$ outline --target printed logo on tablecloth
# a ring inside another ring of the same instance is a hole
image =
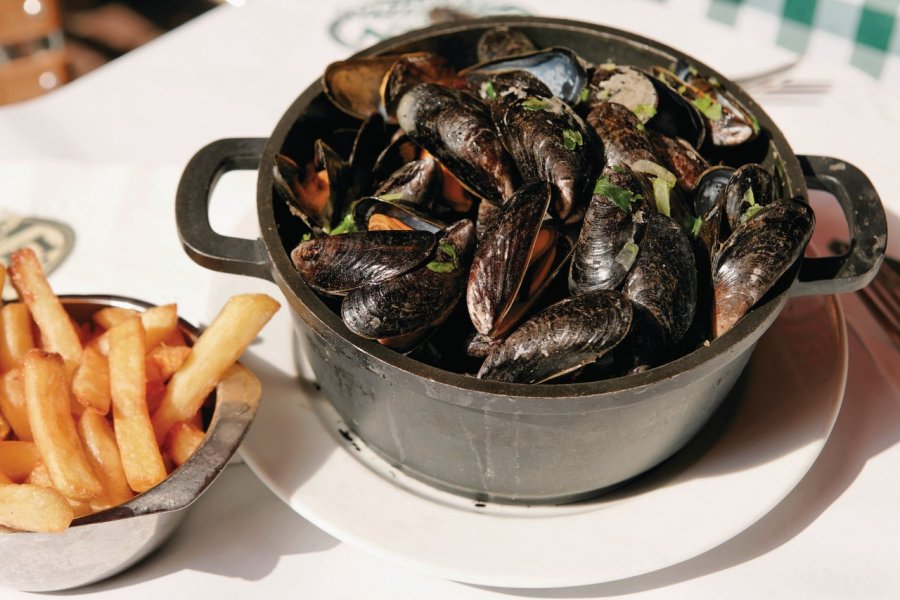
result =
[[[528,14],[526,10],[512,3],[471,0],[376,0],[343,11],[336,16],[329,28],[330,36],[340,44],[356,49],[366,47],[390,37],[440,21],[491,15],[523,15]]]
[[[8,266],[12,252],[23,247],[29,247],[33,249],[40,260],[45,274],[48,274],[58,267],[72,251],[75,240],[75,234],[71,227],[61,222],[35,217],[24,217],[6,212],[0,212],[0,262]],[[7,285],[2,290],[3,300],[13,300],[17,297],[11,286]]]

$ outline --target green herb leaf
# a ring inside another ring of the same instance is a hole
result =
[[[752,206],[756,205],[754,193],[752,187],[746,190],[743,196],[742,201],[752,207]]]
[[[684,94],[687,90],[687,87],[684,85],[680,85],[677,89],[676,91],[680,94]]]
[[[357,228],[353,216],[353,210],[347,212],[341,221],[334,228],[329,231],[329,235],[338,235],[346,233],[356,232]]]
[[[721,87],[721,82],[714,76],[708,78],[708,80],[709,84],[715,88],[717,88]]]
[[[753,130],[754,134],[759,134],[760,130],[760,125],[758,120],[754,115],[750,114],[749,113],[750,123]]]
[[[646,130],[646,128],[643,123],[639,122],[638,122],[636,126],[636,129],[641,132],[645,132]]]
[[[703,221],[701,217],[696,217],[691,220],[690,227],[690,232],[693,237],[697,237],[699,235],[701,227],[702,227]]]
[[[540,98],[534,97],[528,97],[522,104],[523,108],[534,111],[543,110],[546,108],[546,102]]]
[[[585,87],[581,91],[579,95],[579,103],[583,103],[587,101],[590,93],[589,88]]]
[[[450,258],[454,263],[458,263],[458,256],[456,251],[456,247],[451,243],[441,243],[438,245],[438,249]]]
[[[425,266],[430,270],[437,273],[448,273],[452,272],[456,269],[457,265],[452,262],[444,262],[432,261]]]
[[[717,121],[722,118],[722,105],[709,96],[704,94],[692,100],[692,104],[711,121]]]
[[[313,237],[311,232],[305,232],[301,237],[301,242],[303,242],[310,241]]]
[[[651,104],[639,104],[632,107],[632,112],[640,119],[645,122],[655,116],[657,111],[656,107]]]
[[[497,95],[492,82],[489,81],[485,83],[484,89],[485,95],[491,100],[495,99]]]
[[[754,204],[749,207],[743,214],[740,220],[742,223],[750,219],[764,208],[762,205]]]
[[[594,189],[594,194],[600,195],[609,198],[617,207],[626,212],[630,212],[633,203],[643,199],[642,195],[636,194],[629,190],[616,185],[611,182],[608,177],[602,177],[597,180]]]
[[[576,147],[583,145],[583,139],[579,131],[568,129],[563,129],[563,140],[565,148],[569,150],[575,150]]]
[[[658,176],[653,178],[652,183],[656,207],[658,212],[666,216],[670,216],[670,191],[672,188],[666,180]]]
[[[639,246],[633,242],[626,242],[620,251],[616,256],[614,260],[621,265],[626,271],[631,269],[637,257],[639,250]]]
[[[608,62],[598,65],[598,67],[605,71],[614,71],[617,67],[615,63],[611,62]]]
[[[439,243],[438,248],[439,252],[443,254],[451,260],[447,261],[439,261],[437,260],[429,262],[426,266],[429,270],[439,273],[451,273],[459,267],[459,259],[454,245],[450,243]]]
[[[697,70],[693,65],[689,65],[688,68],[688,73],[693,76],[699,75]]]

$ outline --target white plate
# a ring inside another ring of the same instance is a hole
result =
[[[406,567],[462,582],[507,587],[562,587],[609,581],[646,573],[689,559],[726,541],[761,518],[793,489],[817,458],[831,430],[841,404],[847,371],[847,342],[842,312],[837,299],[817,297],[792,300],[757,348],[739,389],[709,425],[685,450],[663,466],[617,492],[591,502],[559,507],[485,506],[434,489],[398,472],[354,438],[347,439],[339,432],[346,429],[328,403],[312,386],[269,389],[242,451],[246,461],[267,486],[298,513],[337,538]]]

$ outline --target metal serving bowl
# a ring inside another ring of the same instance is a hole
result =
[[[63,533],[0,532],[0,585],[26,591],[57,591],[93,583],[118,573],[138,562],[169,538],[187,514],[187,509],[219,475],[241,442],[255,414],[259,399],[258,389],[249,393],[226,391],[220,386],[214,396],[214,404],[204,440],[193,456],[158,485],[120,505],[101,512],[78,518]],[[105,307],[113,306],[143,310],[153,305],[123,296],[60,296],[68,313],[79,322],[90,319],[93,313]],[[199,334],[198,329],[181,319],[180,328],[193,342]]]
[[[184,170],[177,197],[176,214],[180,236],[187,253],[198,263],[214,270],[265,278],[278,284],[291,306],[297,335],[325,393],[354,432],[399,469],[432,484],[473,498],[507,502],[558,503],[584,498],[634,477],[666,459],[684,445],[707,420],[736,381],[757,342],[792,296],[849,292],[867,284],[883,259],[887,229],[880,201],[869,180],[853,166],[837,159],[796,155],[768,115],[734,83],[701,62],[647,38],[598,25],[557,19],[502,17],[445,24],[395,37],[359,53],[365,55],[415,50],[437,51],[459,67],[474,63],[476,41],[484,30],[502,24],[524,31],[539,47],[566,46],[596,64],[611,61],[645,67],[685,60],[719,81],[753,111],[766,134],[757,160],[782,173],[780,191],[784,196],[807,195],[807,185],[830,190],[843,206],[852,239],[850,253],[842,257],[800,260],[766,299],[723,336],[681,358],[646,372],[605,381],[555,385],[524,385],[485,381],[423,364],[349,332],[340,319],[300,278],[288,257],[301,235],[281,200],[273,194],[272,167],[276,152],[307,160],[317,137],[337,127],[353,126],[353,121],[332,106],[316,81],[287,110],[269,139],[223,139],[200,150]],[[258,168],[257,212],[262,239],[245,241],[213,233],[208,218],[209,195],[217,179],[225,170]]]

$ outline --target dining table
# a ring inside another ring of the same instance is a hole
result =
[[[320,76],[325,66],[381,39],[425,25],[447,6],[468,14],[530,14],[583,20],[637,32],[695,56],[745,87],[776,122],[797,154],[834,156],[854,164],[870,177],[884,204],[889,226],[888,256],[900,257],[900,174],[891,145],[900,133],[900,92],[852,65],[820,62],[757,34],[758,18],[726,24],[710,18],[710,2],[527,0],[496,1],[348,0],[333,3],[289,0],[232,0],[45,96],[0,108],[0,246],[8,252],[7,224],[34,217],[60,224],[73,235],[69,253],[48,277],[59,294],[102,293],[134,297],[153,303],[177,302],[181,317],[201,326],[209,323],[230,295],[258,291],[279,299],[283,306],[242,359],[264,381],[260,416],[248,435],[243,451],[196,502],[174,536],[140,563],[110,578],[60,594],[102,599],[233,598],[397,599],[608,598],[787,598],[794,599],[897,598],[900,584],[900,351],[855,293],[827,300],[835,339],[830,399],[816,447],[806,448],[805,462],[783,478],[779,492],[766,494],[763,477],[754,483],[765,502],[752,509],[738,507],[745,499],[722,493],[708,524],[702,512],[680,526],[642,533],[654,548],[686,548],[631,567],[583,569],[577,577],[553,577],[556,565],[592,556],[593,545],[628,554],[630,535],[586,537],[580,546],[564,548],[565,560],[540,554],[561,551],[552,544],[519,539],[534,555],[527,574],[505,563],[505,577],[492,578],[446,559],[441,538],[431,539],[423,556],[411,556],[391,540],[432,537],[430,520],[389,508],[395,498],[418,494],[415,483],[398,490],[381,481],[375,493],[332,476],[332,497],[311,497],[313,485],[328,473],[290,471],[304,458],[303,431],[279,426],[277,415],[305,402],[299,379],[306,367],[297,355],[289,306],[277,286],[267,281],[213,272],[196,265],[182,250],[173,207],[180,174],[193,155],[210,142],[225,138],[267,138],[294,99]],[[255,171],[230,171],[218,182],[209,204],[212,229],[234,237],[257,238]],[[825,196],[816,201],[819,225],[813,242],[821,252],[844,227],[840,212]],[[467,515],[475,527],[445,543],[470,544],[473,555],[492,544],[478,532],[477,516]],[[692,531],[717,530],[705,545],[691,543]],[[351,504],[380,507],[342,520]],[[802,356],[787,354],[781,367],[790,376],[792,360],[806,365]],[[758,431],[742,440],[746,448],[766,442]],[[34,597],[28,592],[2,589],[2,599]],[[320,471],[328,470],[339,457],[324,458]],[[346,453],[339,438],[328,453]],[[721,491],[729,481],[706,478]],[[797,352],[816,352],[800,339]]]

